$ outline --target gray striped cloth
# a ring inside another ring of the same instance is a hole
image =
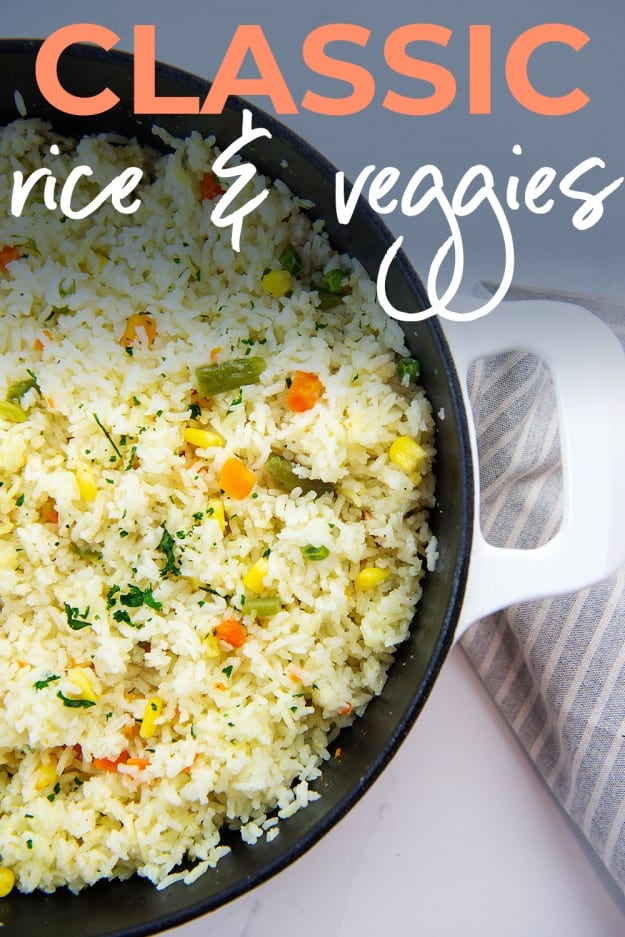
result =
[[[577,594],[510,607],[473,625],[462,640],[462,646],[495,701],[554,794],[584,834],[620,886],[625,892],[625,572],[624,568],[611,579]],[[477,421],[482,493],[482,525],[486,539],[498,546],[531,548],[545,542],[557,531],[561,516],[558,428],[549,372],[537,358],[520,352],[478,361],[471,374],[471,399]],[[507,296],[510,300],[552,298],[585,306],[608,323],[625,346],[625,302],[606,297],[575,294],[551,296],[543,291],[516,288]],[[580,380],[583,376],[584,349],[580,349]],[[480,292],[489,291],[489,284],[480,284]],[[580,544],[580,549],[592,550],[592,544]]]

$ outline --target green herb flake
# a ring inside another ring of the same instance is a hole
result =
[[[24,504],[24,500],[25,498],[24,494],[21,494],[16,500],[15,504],[19,507],[20,507]]]
[[[104,426],[100,420],[97,414],[93,413],[93,417],[96,423],[103,433],[111,445],[114,450],[116,454],[121,460],[122,454],[120,450],[112,438],[108,430]]]
[[[128,584],[128,592],[120,595],[120,601],[123,606],[137,608],[145,605],[154,610],[158,611],[162,609],[162,604],[153,597],[152,589],[149,587],[142,591],[138,586],[132,584]]]
[[[166,561],[160,572],[163,577],[169,575],[176,576],[180,575],[180,567],[174,551],[175,544],[175,540],[169,532],[164,524],[162,526],[163,533],[160,541],[156,549],[165,555]]]
[[[88,608],[82,613],[80,613],[78,608],[70,606],[68,603],[64,603],[64,607],[68,625],[73,630],[82,630],[83,628],[91,626],[91,624],[87,619],[89,612]]]
[[[37,690],[41,690],[49,686],[49,684],[60,679],[60,675],[52,674],[41,680],[36,681],[32,686]]]
[[[29,839],[26,840],[27,849],[32,850],[33,846],[33,840],[29,838]]]
[[[89,708],[95,705],[95,702],[85,699],[75,699],[66,697],[60,690],[57,693],[57,697],[62,700],[64,706],[71,708]]]
[[[107,600],[107,609],[111,608],[115,605],[117,601],[115,597],[120,591],[120,585],[114,585],[109,588],[106,596]]]
[[[221,672],[225,674],[228,679],[231,675],[233,670],[233,665],[229,665],[223,668]]]

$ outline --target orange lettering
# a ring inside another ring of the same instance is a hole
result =
[[[327,44],[334,41],[352,42],[362,47],[366,46],[371,31],[357,24],[326,24],[312,31],[306,38],[303,45],[303,57],[306,64],[311,70],[321,75],[348,83],[353,88],[352,93],[345,97],[332,98],[307,90],[301,105],[312,112],[329,116],[346,116],[363,110],[372,102],[375,92],[375,82],[370,73],[361,66],[328,56],[325,50]]]
[[[294,101],[261,27],[257,25],[239,25],[226,52],[201,110],[201,114],[214,114],[222,111],[229,95],[237,94],[247,97],[263,95],[269,97],[277,114],[293,114],[298,112]],[[251,53],[260,74],[258,78],[238,78],[239,71],[248,52]]]
[[[35,69],[37,83],[42,94],[57,109],[76,116],[90,116],[102,113],[114,107],[119,102],[119,97],[107,88],[97,94],[83,97],[72,94],[63,87],[58,77],[58,63],[63,52],[71,45],[80,42],[91,42],[108,51],[118,42],[120,37],[110,29],[96,24],[83,23],[65,26],[52,33],[42,44],[36,58]]]
[[[589,40],[589,36],[575,27],[565,24],[542,24],[527,30],[518,37],[511,46],[506,61],[506,77],[509,89],[517,101],[526,109],[545,116],[561,116],[573,113],[584,107],[590,99],[582,90],[577,87],[567,94],[553,97],[541,94],[533,87],[528,76],[528,66],[531,55],[539,46],[549,43],[562,43],[577,51],[584,47]]]
[[[413,58],[406,54],[406,47],[410,42],[421,41],[431,42],[446,47],[452,35],[452,31],[444,27],[433,24],[407,24],[393,31],[387,38],[384,48],[385,62],[398,74],[428,82],[434,86],[434,92],[426,98],[410,98],[388,90],[382,105],[393,112],[410,116],[426,116],[441,112],[454,101],[456,90],[456,83],[453,74],[440,65]]]

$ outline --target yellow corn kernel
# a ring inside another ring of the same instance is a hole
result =
[[[290,272],[286,270],[281,269],[279,270],[272,270],[266,273],[262,278],[261,283],[263,288],[266,293],[275,298],[283,297],[292,287],[292,278]]]
[[[12,870],[6,867],[0,867],[0,898],[6,897],[13,889],[15,882],[15,875]]]
[[[204,640],[205,648],[205,654],[207,658],[215,658],[220,656],[222,652],[218,641],[216,637],[213,633],[209,633]]]
[[[216,520],[223,534],[226,525],[225,514],[223,504],[219,499],[215,498],[213,499],[209,499],[206,513],[209,518]]]
[[[202,448],[225,447],[225,441],[221,435],[213,431],[191,427],[186,427],[183,432],[183,437],[186,442],[196,447]]]
[[[419,469],[426,456],[425,450],[420,444],[410,437],[406,436],[399,436],[391,445],[389,451],[389,458],[399,469],[407,475],[410,475]]]
[[[98,694],[96,693],[87,670],[81,667],[73,667],[68,672],[67,676],[69,681],[80,690],[78,694],[68,691],[68,695],[74,698],[83,699],[95,703],[99,698]]]
[[[245,588],[250,591],[258,594],[262,591],[264,579],[268,572],[269,566],[268,561],[265,557],[261,557],[252,565],[243,577],[242,582]]]
[[[56,782],[57,778],[56,763],[52,761],[46,764],[43,764],[38,768],[35,783],[35,790],[42,791]]]
[[[163,707],[163,700],[158,697],[153,697],[148,699],[146,705],[140,729],[140,735],[142,739],[147,739],[153,736],[156,731],[156,720],[161,715]]]
[[[375,567],[369,567],[361,570],[356,576],[354,585],[358,591],[365,591],[371,589],[385,581],[389,576],[389,570]]]
[[[89,468],[85,466],[79,466],[76,470],[76,479],[81,500],[85,502],[93,502],[97,494],[97,486],[93,474]]]

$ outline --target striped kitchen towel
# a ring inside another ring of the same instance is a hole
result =
[[[610,580],[576,594],[518,605],[493,615],[473,626],[461,641],[464,649],[495,701],[556,797],[585,835],[620,886],[625,892],[625,572],[624,568]],[[471,397],[478,428],[482,497],[482,525],[486,538],[495,545],[530,548],[547,541],[557,530],[561,515],[560,458],[554,397],[548,371],[538,359],[525,353],[512,353],[476,362],[471,377]],[[512,300],[551,298],[586,306],[610,325],[625,346],[625,302],[599,296],[553,294],[517,287],[507,297]],[[580,349],[580,377],[583,381],[583,349]],[[592,550],[592,543],[583,543],[580,550]],[[592,495],[589,491],[588,509],[592,511]],[[481,294],[490,284],[480,284]]]

